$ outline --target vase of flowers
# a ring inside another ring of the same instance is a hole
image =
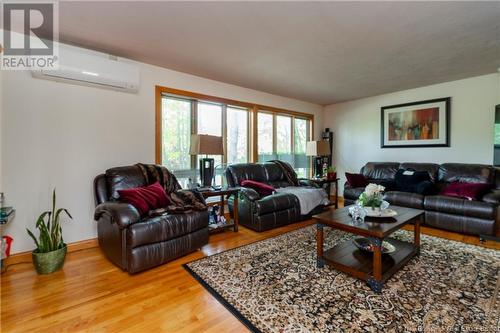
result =
[[[386,188],[383,186],[371,183],[366,186],[366,187],[363,193],[361,193],[358,199],[357,203],[366,209],[370,209],[374,211],[380,211],[382,206],[384,202],[383,197],[383,192]]]

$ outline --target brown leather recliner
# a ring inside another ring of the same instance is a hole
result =
[[[157,266],[199,249],[208,242],[209,233],[208,226],[209,219],[207,210],[183,214],[167,214],[160,216],[141,218],[137,210],[130,204],[118,202],[118,190],[148,185],[138,166],[126,166],[109,169],[103,174],[97,176],[94,180],[94,190],[96,207],[94,217],[98,226],[98,240],[100,246],[110,261],[127,272],[134,273]],[[198,192],[194,192],[200,200],[204,200]]]
[[[274,163],[244,163],[229,165],[226,170],[225,174],[227,181],[230,186],[236,186],[240,187],[238,210],[239,223],[251,229],[258,231],[264,231],[310,218],[310,216],[323,210],[323,206],[316,207],[312,212],[307,215],[301,215],[300,210],[300,204],[298,199],[295,195],[287,193],[278,193],[262,197],[252,188],[241,187],[241,181],[246,180],[253,180],[265,183],[271,185],[276,188],[292,186],[294,184],[287,180],[281,167]],[[318,187],[315,183],[304,179],[299,179],[300,186],[305,186]],[[233,196],[227,201],[231,215],[233,210]]]
[[[370,162],[361,168],[361,173],[371,182],[389,186],[394,179],[398,169],[410,169],[418,171],[427,171],[436,189],[435,194],[429,195],[390,190],[386,192],[385,198],[390,204],[425,210],[425,220],[424,225],[455,232],[475,235],[500,237],[500,212],[499,208],[500,202],[500,172],[494,167],[490,165],[455,163],[435,164],[429,163]],[[439,195],[442,189],[452,182],[488,183],[492,185],[493,190],[483,196],[481,200],[469,200],[461,198]],[[344,189],[344,195],[345,205],[353,204],[365,188],[354,188],[346,181]]]

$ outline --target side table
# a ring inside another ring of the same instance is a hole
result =
[[[205,199],[211,197],[220,197],[220,214],[224,217],[224,197],[234,195],[233,215],[233,219],[228,223],[220,224],[216,224],[216,227],[209,228],[211,233],[218,231],[222,229],[226,229],[232,227],[234,232],[238,232],[238,194],[240,190],[238,187],[227,187],[219,190],[209,189],[198,190]]]
[[[328,196],[330,196],[331,186],[333,183],[335,186],[335,199],[334,203],[335,209],[338,209],[338,184],[339,178],[332,179],[322,178],[311,178],[310,180],[326,190],[328,194]]]
[[[2,214],[0,214],[0,244],[3,245],[3,240],[4,228],[15,216],[15,210],[10,207],[5,207],[11,209],[8,215],[3,215],[4,211],[3,212],[4,208],[2,208]],[[0,263],[0,269],[2,273],[5,271],[4,260],[5,258],[1,258]],[[3,252],[3,248],[2,251]],[[3,257],[3,253],[2,254]]]

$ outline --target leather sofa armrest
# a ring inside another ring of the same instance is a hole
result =
[[[300,204],[297,197],[295,195],[288,193],[275,193],[275,194],[267,196],[255,202],[255,212],[259,215],[263,215],[292,208],[299,208]]]
[[[500,204],[500,190],[494,190],[489,192],[483,196],[482,201],[493,204],[498,205]]]
[[[141,218],[139,213],[133,205],[124,203],[114,202],[107,202],[100,204],[96,207],[94,215],[94,219],[97,221],[103,217],[107,217],[113,223],[117,223],[120,229],[123,229],[134,223],[138,222]]]
[[[317,183],[309,179],[301,178],[299,180],[299,186],[306,186],[318,188],[320,187]]]
[[[260,199],[260,194],[259,196],[258,192],[253,189],[244,187],[241,187],[240,189],[240,193],[248,199],[248,200],[253,201]]]

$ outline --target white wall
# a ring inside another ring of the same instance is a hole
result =
[[[493,135],[495,106],[500,99],[500,74],[496,73],[477,77],[376,96],[343,103],[326,106],[324,110],[324,123],[334,131],[334,159],[343,185],[345,172],[358,172],[367,161],[426,162],[442,163],[447,162],[481,163],[491,164],[493,160]],[[451,96],[451,146],[444,148],[380,148],[380,137],[381,107],[390,105]]]
[[[1,126],[1,176],[3,184],[0,190],[6,193],[7,204],[16,206],[16,218],[6,229],[6,233],[14,237],[13,253],[34,249],[34,245],[24,229],[34,227],[35,218],[44,210],[49,208],[51,188],[57,187],[58,206],[68,208],[75,220],[63,224],[64,239],[67,243],[96,237],[96,225],[93,219],[94,206],[92,188],[93,177],[111,167],[134,164],[138,162],[153,163],[155,158],[155,84],[211,95],[314,114],[316,123],[321,124],[322,106],[265,93],[141,63],[141,88],[138,95],[97,88],[74,85],[32,78],[29,72],[21,71],[3,72],[3,87],[1,99],[3,115]],[[320,132],[323,127],[316,125],[316,133]]]

